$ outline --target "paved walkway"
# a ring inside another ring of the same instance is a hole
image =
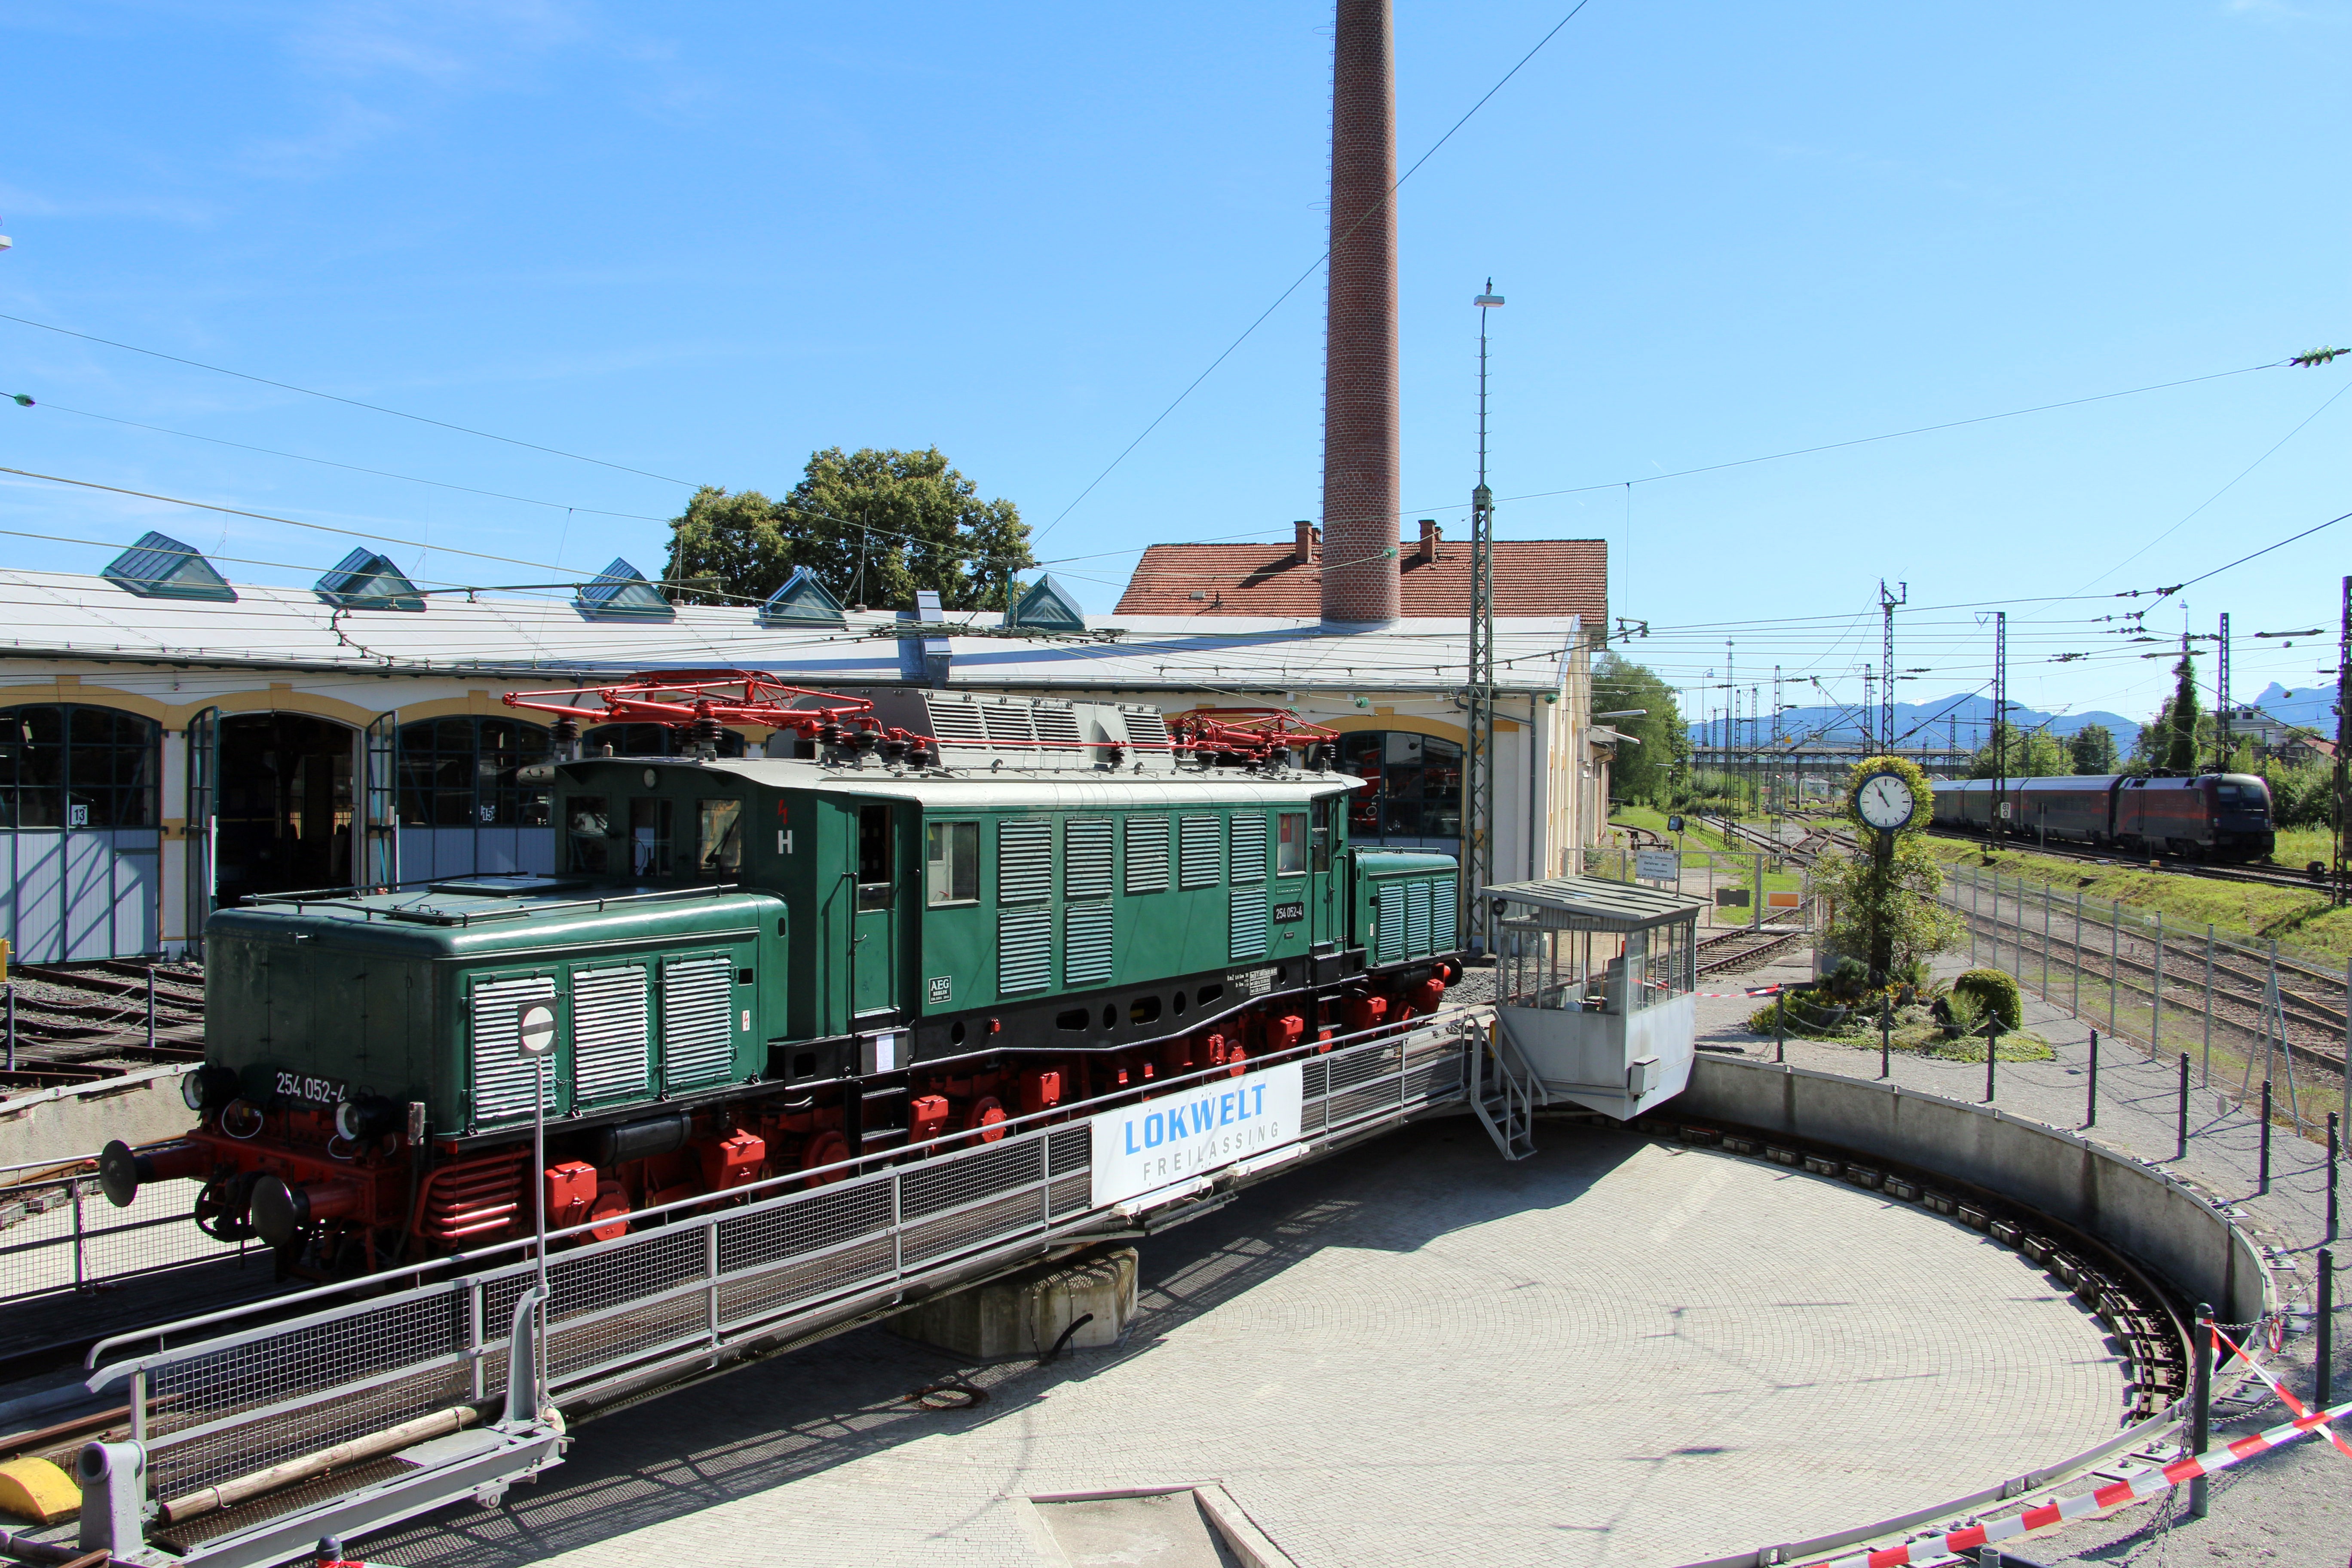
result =
[[[2290,1303],[2310,1305],[2316,1249],[2326,1242],[2326,1159],[2324,1145],[2273,1127],[2270,1192],[2259,1193],[2260,1123],[2195,1087],[2193,1050],[2188,1156],[2178,1159],[2178,1056],[2158,1062],[2102,1039],[2096,1123],[2085,1134],[2134,1157],[2160,1163],[2242,1214],[2256,1237],[2291,1255],[2297,1268],[2276,1277]],[[2071,1527],[2025,1550],[2033,1561],[2103,1563],[2265,1560],[2314,1564],[2345,1563],[2352,1549],[2352,1460],[2310,1439],[2230,1472],[2215,1483],[2211,1512],[2202,1521],[2178,1518],[2178,1510],[2150,1505]],[[2006,1110],[2072,1131],[2084,1131],[2090,1026],[2029,995],[2025,1026],[2053,1043],[2055,1060],[1998,1064],[1995,1101]],[[1984,1100],[1984,1065],[1925,1058],[1896,1051],[1893,1077],[1902,1087],[1977,1102]],[[1771,1060],[1774,1042],[1748,1033],[1744,1022],[1762,1002],[1742,996],[1701,999],[1698,1039]],[[1796,1066],[1875,1079],[1879,1070],[1878,1048],[1791,1039],[1785,1058]],[[1808,961],[1791,959],[1704,987],[1720,991],[1805,980]],[[2290,1336],[2279,1362],[2306,1401],[2313,1393],[2313,1335]],[[2334,1384],[2338,1400],[2352,1394],[2352,1357],[2340,1343],[2352,1323],[2339,1306]],[[2215,1430],[2225,1439],[2284,1419],[2273,1403]],[[1937,970],[1948,978],[1967,965],[1948,959]],[[2352,1279],[2338,1269],[2338,1303]],[[2352,1225],[2352,1189],[2342,1194]],[[2341,1252],[2352,1263],[2352,1238]]]
[[[1474,1123],[1456,1118],[1411,1130],[1253,1190],[1229,1208],[1143,1245],[1143,1311],[1123,1350],[975,1373],[992,1397],[969,1414],[909,1414],[901,1396],[957,1366],[873,1328],[583,1427],[569,1463],[503,1515],[462,1511],[395,1541],[365,1543],[370,1561],[453,1568],[724,1561],[748,1552],[772,1563],[1038,1564],[1016,1498],[1039,1493],[1219,1479],[1261,1528],[1307,1568],[1455,1562],[1666,1567],[1915,1507],[2094,1444],[2116,1430],[2126,1386],[2100,1324],[2017,1254],[1927,1211],[1799,1172],[1605,1129],[1546,1125],[1538,1157],[1507,1165]]]

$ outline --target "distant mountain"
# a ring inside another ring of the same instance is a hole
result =
[[[1917,703],[1898,702],[1894,707],[1895,741],[1906,748],[1952,742],[1971,751],[1988,740],[1994,709],[1990,698],[1979,694],[1965,693]],[[2104,724],[2114,735],[2119,753],[2129,753],[2141,727],[2138,723],[2106,710],[2052,715],[2011,703],[2010,721],[2021,731],[2043,727],[2053,735],[2068,738],[2091,723]],[[1780,734],[1802,736],[1829,744],[1860,744],[1864,739],[1858,710],[1820,705],[1794,708],[1782,715]],[[1688,729],[1693,744],[1712,746],[1720,742],[1721,722],[1712,726],[1693,723]],[[1743,716],[1733,744],[1745,744],[1750,733],[1769,732],[1769,720],[1753,731]],[[2333,701],[2331,691],[2319,694],[2322,707]]]
[[[2289,689],[2273,682],[2249,705],[2286,724],[2309,727],[2324,735],[2333,735],[2336,726],[2334,686],[2323,683]]]

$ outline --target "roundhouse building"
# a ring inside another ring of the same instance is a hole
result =
[[[0,640],[0,931],[20,961],[52,962],[185,952],[210,910],[252,893],[555,869],[547,795],[519,776],[550,749],[545,716],[504,706],[506,693],[610,681],[647,670],[749,668],[831,691],[908,684],[1157,703],[1171,715],[1192,708],[1281,706],[1341,731],[1341,765],[1368,780],[1352,814],[1359,839],[1458,848],[1466,624],[1460,616],[1412,616],[1370,629],[1329,628],[1309,615],[1085,616],[1050,578],[1030,586],[1014,617],[844,612],[811,577],[795,578],[762,607],[675,606],[624,561],[569,595],[421,594],[385,559],[358,550],[309,589],[230,583],[194,549],[152,533],[97,575],[0,571],[8,623]],[[1589,727],[1589,639],[1576,616],[1499,618],[1496,875],[1512,878],[1558,871],[1600,828],[1607,751]],[[623,754],[667,749],[667,730],[614,730],[583,737]],[[724,750],[758,752],[766,734],[730,734]]]

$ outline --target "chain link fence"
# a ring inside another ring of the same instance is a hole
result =
[[[2211,925],[2182,923],[2109,900],[2086,900],[2082,889],[1990,869],[1955,868],[1948,871],[1942,900],[1962,918],[1970,964],[2000,969],[2043,1000],[2157,1059],[2189,1056],[2196,1085],[2221,1103],[2257,1104],[2269,1083],[2276,1118],[2309,1135],[2323,1130],[2327,1112],[2344,1110],[2352,1083],[2347,1047],[2352,1044],[2352,962]]]

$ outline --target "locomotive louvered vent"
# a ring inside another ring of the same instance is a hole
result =
[[[1456,944],[1457,879],[1450,876],[1433,879],[1429,883],[1432,892],[1432,952],[1453,952]]]
[[[1383,963],[1396,962],[1404,956],[1405,907],[1402,887],[1397,882],[1390,881],[1380,885],[1377,895],[1375,962]]]
[[[979,710],[970,701],[939,697],[926,699],[926,708],[932,736],[945,745],[985,745],[989,736]]]
[[[1410,953],[1415,956],[1426,955],[1431,952],[1432,919],[1432,886],[1428,880],[1416,880],[1408,885],[1406,903],[1406,945]]]
[[[1164,891],[1170,889],[1169,820],[1161,816],[1130,816],[1125,819],[1125,891],[1130,895]]]
[[[1000,994],[1009,994],[1046,989],[1050,982],[1052,920],[1049,908],[999,910],[998,978]]]
[[[1156,711],[1130,711],[1123,715],[1128,737],[1130,744],[1141,749],[1161,752],[1168,750],[1170,737],[1164,716]]]
[[[1232,868],[1231,878],[1235,884],[1252,884],[1265,881],[1267,874],[1267,824],[1264,816],[1238,815],[1233,818]]]
[[[1071,707],[1041,705],[1034,709],[1032,716],[1037,739],[1056,750],[1070,750],[1081,745],[1083,739],[1076,711]]]
[[[572,976],[573,1050],[575,1099],[584,1101],[644,1092],[648,1085],[648,1017],[646,973],[644,965],[575,971]]]
[[[1112,978],[1114,953],[1114,906],[1107,900],[1067,906],[1065,912],[1064,950],[1064,984],[1068,987],[1106,984]]]
[[[731,1067],[731,956],[719,954],[668,961],[662,965],[662,1035],[664,1087],[673,1089],[725,1079]]]
[[[999,826],[997,900],[1001,905],[1045,900],[1051,892],[1052,825],[1048,822],[1013,822]]]
[[[1076,820],[1066,823],[1064,829],[1065,896],[1074,899],[1108,898],[1113,890],[1113,825],[1107,820]]]
[[[991,742],[1029,746],[1035,739],[1028,707],[1002,703],[989,703],[982,707],[988,739]]]
[[[1229,958],[1235,961],[1258,958],[1265,955],[1267,939],[1268,913],[1265,890],[1261,887],[1234,887],[1230,893],[1230,938]]]
[[[477,982],[472,992],[473,1104],[476,1125],[529,1116],[531,1111],[536,1064],[520,1052],[520,1016],[524,1008],[535,1003],[552,1004],[556,992],[555,981],[548,975]]]
[[[1186,816],[1180,818],[1180,846],[1179,881],[1181,888],[1191,889],[1211,886],[1221,880],[1222,819],[1214,816]]]

